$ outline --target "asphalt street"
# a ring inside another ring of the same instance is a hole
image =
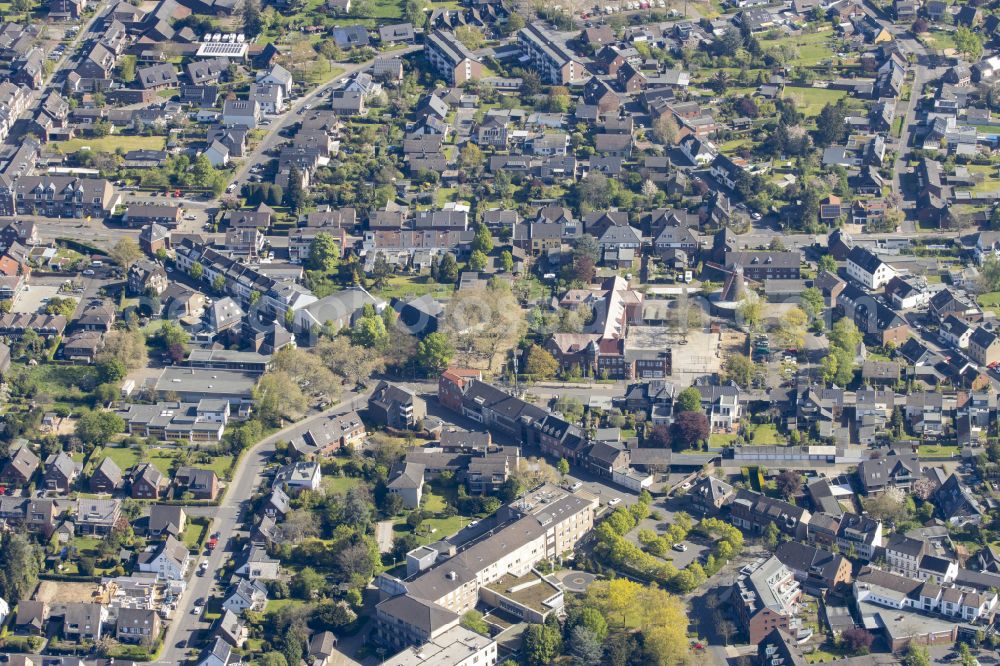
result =
[[[362,408],[366,403],[367,397],[351,391],[343,395],[339,403],[329,409],[306,418],[267,437],[245,453],[233,475],[221,504],[200,514],[212,517],[211,532],[221,532],[220,546],[207,555],[209,575],[197,576],[194,572],[202,558],[193,558],[187,588],[179,600],[178,607],[165,633],[163,650],[156,664],[178,664],[184,662],[192,636],[197,631],[210,629],[210,624],[202,620],[201,614],[191,613],[198,598],[208,599],[216,588],[224,591],[227,581],[218,581],[210,572],[219,572],[232,554],[227,538],[236,534],[243,522],[242,510],[245,503],[261,483],[277,442],[290,439],[330,416]]]

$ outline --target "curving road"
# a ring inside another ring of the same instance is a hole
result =
[[[276,443],[294,437],[329,416],[359,409],[366,404],[367,396],[354,392],[346,392],[338,404],[324,411],[308,417],[275,433],[259,442],[245,453],[235,471],[220,506],[193,511],[192,515],[206,515],[212,518],[211,532],[221,532],[220,546],[208,555],[208,574],[200,577],[193,573],[202,557],[193,558],[186,591],[181,597],[175,614],[169,623],[164,639],[164,647],[156,664],[179,664],[185,661],[189,643],[197,644],[197,635],[192,642],[192,633],[211,628],[210,623],[201,620],[201,616],[192,614],[195,599],[212,597],[214,590],[223,591],[228,581],[216,580],[216,575],[232,555],[229,538],[237,532],[243,521],[241,515],[244,504],[262,482],[265,469],[274,453]]]
[[[252,167],[265,163],[273,159],[265,153],[285,142],[285,138],[280,135],[281,131],[293,125],[301,120],[300,113],[307,104],[315,105],[319,99],[326,95],[328,87],[372,66],[374,58],[360,63],[347,65],[343,71],[325,81],[308,94],[301,97],[277,120],[273,121],[266,136],[250,153],[236,172],[230,184],[237,184],[236,193],[247,181],[247,177]],[[412,46],[401,49],[387,52],[381,55],[402,56],[422,49],[422,46]]]

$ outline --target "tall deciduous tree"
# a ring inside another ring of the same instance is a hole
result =
[[[127,270],[133,264],[141,258],[143,254],[136,241],[131,238],[121,238],[110,251],[109,255],[114,261]]]
[[[553,378],[558,371],[559,366],[557,361],[553,355],[543,348],[537,345],[533,345],[529,348],[525,362],[524,373],[534,378],[543,380]]]
[[[433,332],[424,337],[417,345],[417,361],[420,367],[429,374],[441,373],[447,367],[454,355],[454,349],[445,335],[439,332]]]
[[[0,597],[7,601],[12,607],[22,600],[28,599],[38,584],[38,577],[44,557],[40,547],[32,543],[23,534],[9,531],[0,536]]]

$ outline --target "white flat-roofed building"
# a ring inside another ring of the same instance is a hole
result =
[[[425,644],[407,649],[383,662],[384,666],[491,666],[497,663],[497,645],[495,641],[463,627],[455,626]]]

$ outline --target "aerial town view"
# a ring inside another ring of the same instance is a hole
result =
[[[438,0],[0,0],[0,666],[1000,666],[1000,0]]]

